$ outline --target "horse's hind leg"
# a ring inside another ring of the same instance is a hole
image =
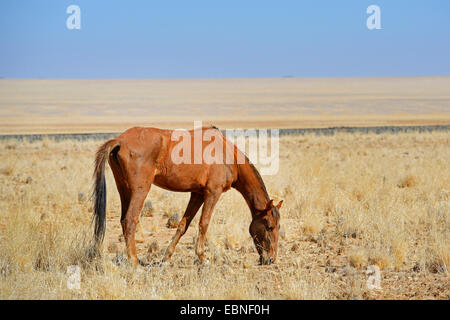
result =
[[[138,222],[140,213],[143,206],[144,201],[148,193],[150,186],[146,189],[137,191],[132,191],[129,206],[125,216],[123,216],[121,220],[122,228],[126,244],[128,257],[133,264],[137,266],[139,263],[137,256],[135,242],[135,235],[136,229]]]
[[[131,187],[128,194],[127,192],[124,197],[125,202],[122,202],[122,209],[121,224],[126,244],[128,257],[132,264],[136,266],[140,263],[137,257],[135,242],[135,234],[140,215],[143,205],[154,179],[154,175],[153,170],[148,170],[146,175],[140,169],[140,173],[135,176],[136,178],[128,183]],[[126,203],[129,198],[128,208],[126,208]]]
[[[165,255],[162,261],[167,261],[172,255],[174,251],[176,246],[180,239],[185,233],[189,226],[192,220],[195,216],[201,206],[203,202],[203,195],[196,193],[191,193],[190,200],[183,216],[178,226],[178,228],[170,244],[166,250]]]
[[[199,224],[199,232],[196,249],[196,253],[201,263],[206,262],[206,258],[204,252],[204,243],[207,230],[210,221],[211,215],[216,204],[220,197],[222,190],[205,190],[203,209],[202,207],[202,213]]]
[[[117,182],[117,188],[120,196],[121,204],[121,221],[123,220],[126,214],[127,213],[131,198],[131,191],[126,187],[124,183]]]
[[[123,233],[125,240],[129,259],[134,265],[138,265],[139,261],[136,254],[135,237],[136,228],[138,223],[141,210],[154,179],[154,168],[150,165],[141,163],[135,159],[136,152],[131,152],[125,147],[114,153],[109,162],[114,175],[117,187],[120,195],[122,208],[121,218],[121,222]]]

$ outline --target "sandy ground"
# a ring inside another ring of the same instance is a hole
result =
[[[311,78],[229,79],[174,79],[134,80],[28,80],[0,79],[0,134],[41,133],[121,132],[132,126],[151,126],[169,128],[191,128],[194,120],[201,120],[206,124],[214,124],[222,128],[274,128],[302,128],[340,126],[421,125],[450,124],[450,77],[400,77],[396,78],[353,78],[333,79]]]

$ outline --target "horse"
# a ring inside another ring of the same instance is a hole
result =
[[[172,255],[179,240],[185,233],[199,209],[203,205],[199,226],[199,231],[195,251],[200,263],[208,263],[204,251],[205,237],[213,210],[222,193],[234,188],[244,197],[252,216],[249,232],[259,255],[259,264],[266,265],[275,262],[277,255],[280,215],[279,210],[283,201],[275,205],[268,195],[263,180],[255,167],[244,154],[215,127],[202,127],[187,131],[190,142],[195,142],[194,137],[199,134],[203,136],[207,131],[213,131],[214,139],[222,140],[224,146],[232,150],[232,161],[213,163],[198,162],[180,163],[171,156],[175,151],[178,142],[173,140],[173,130],[143,127],[132,127],[116,138],[108,140],[97,150],[95,159],[93,197],[94,203],[93,213],[95,246],[98,249],[104,239],[106,223],[106,194],[105,165],[107,160],[112,171],[121,200],[121,224],[127,250],[128,259],[134,266],[143,265],[136,255],[135,232],[142,207],[152,184],[164,189],[177,192],[190,192],[190,200],[170,244],[167,248],[162,261],[167,261]],[[203,138],[198,151],[203,152],[209,145]],[[196,153],[183,150],[183,154],[192,160]],[[194,143],[190,143],[191,151],[196,147]]]

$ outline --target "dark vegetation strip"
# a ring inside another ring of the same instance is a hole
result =
[[[417,132],[421,133],[425,132],[442,131],[450,131],[450,125],[435,125],[431,126],[387,126],[365,127],[341,127],[319,128],[305,128],[283,129],[279,129],[279,136],[290,135],[303,135],[313,133],[317,135],[333,135],[336,133],[373,133],[377,134],[388,133],[393,134],[400,133]],[[35,134],[13,135],[0,135],[0,140],[13,140],[33,142],[48,139],[56,141],[69,140],[85,141],[90,140],[105,140],[116,137],[121,133],[74,133],[72,134]]]

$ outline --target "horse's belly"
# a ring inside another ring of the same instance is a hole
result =
[[[198,170],[202,168],[195,168],[195,166],[192,165],[188,166],[180,166],[171,170],[165,174],[160,173],[155,175],[154,180],[154,184],[164,189],[172,191],[186,192],[190,192],[199,191],[203,190],[206,184],[206,180],[207,174],[205,170]]]

